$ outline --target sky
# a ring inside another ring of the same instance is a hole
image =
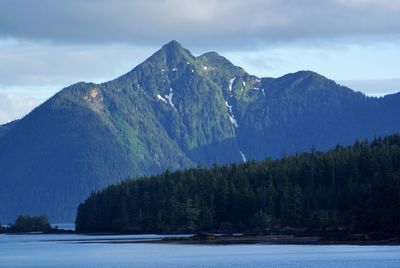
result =
[[[104,82],[124,74],[144,60],[170,40],[176,40],[196,55],[209,51],[216,51],[252,74],[262,77],[277,77],[300,70],[311,70],[368,95],[379,96],[400,91],[400,0],[201,0],[63,0],[0,0],[0,124],[20,118],[61,89],[79,81]]]

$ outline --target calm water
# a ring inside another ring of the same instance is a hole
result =
[[[138,267],[224,267],[279,267],[290,268],[294,267],[311,268],[315,267],[326,268],[367,268],[374,267],[385,268],[400,267],[400,246],[310,246],[288,245],[189,245],[167,244],[121,244],[99,243],[78,243],[74,240],[83,240],[104,239],[106,236],[52,235],[0,235],[0,267],[59,267],[66,268],[109,267],[113,268]],[[123,238],[157,238],[157,235],[142,235],[140,236],[119,236]]]

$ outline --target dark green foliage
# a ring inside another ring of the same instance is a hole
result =
[[[0,137],[4,135],[8,130],[9,129],[4,126],[1,126],[0,124]]]
[[[246,106],[246,102],[239,102],[238,121],[240,127],[237,133],[240,146],[248,159],[263,159],[267,155],[276,158],[286,154],[308,151],[313,145],[319,150],[326,150],[337,144],[346,145],[351,144],[357,139],[394,134],[400,131],[400,94],[389,95],[383,98],[371,98],[336,84],[335,82],[313,72],[303,71],[292,74],[288,74],[278,79],[261,79],[261,88],[265,89],[265,97],[252,101]]]
[[[10,232],[16,233],[29,232],[43,232],[50,231],[51,227],[46,216],[19,216],[16,220],[14,224],[12,224],[8,230]]]
[[[14,120],[16,121],[13,121],[3,125],[0,125],[0,138],[4,135],[10,130],[11,130],[14,125],[17,124],[18,120]]]
[[[79,206],[76,222],[76,230],[85,232],[112,231],[162,232],[185,231],[260,231],[274,227],[286,227],[307,228],[315,230],[330,230],[339,229],[351,231],[380,232],[400,233],[400,134],[383,138],[374,139],[370,144],[366,141],[359,141],[350,147],[338,146],[334,149],[324,153],[320,152],[303,153],[277,160],[251,161],[238,165],[215,166],[211,169],[196,168],[132,180],[111,186],[102,191],[93,193],[86,201]]]
[[[285,154],[307,151],[314,145],[318,150],[326,150],[337,144],[349,144],[360,138],[371,138],[375,135],[385,135],[400,132],[400,94],[379,98],[370,98],[343,87],[315,73],[303,71],[274,79],[268,78],[258,79],[214,52],[196,57],[173,40],[128,73],[116,79],[102,84],[78,83],[64,89],[22,119],[0,127],[0,203],[8,206],[0,206],[0,221],[5,222],[13,221],[19,214],[48,215],[52,222],[65,222],[74,220],[76,208],[90,193],[127,178],[161,173],[167,169],[172,171],[201,165],[210,166],[214,163],[222,164],[242,161],[241,151],[248,159],[259,160],[268,157],[278,158]],[[193,214],[186,220],[192,222],[197,217],[209,218],[211,214],[196,216],[196,202],[194,198],[187,206],[187,211]],[[272,220],[259,213],[255,220],[266,223]],[[230,117],[235,118],[238,128],[232,123]],[[173,107],[169,102],[167,96],[172,96]]]

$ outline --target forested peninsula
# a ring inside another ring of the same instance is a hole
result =
[[[211,168],[198,167],[176,172],[167,171],[159,175],[127,180],[119,184],[110,186],[101,191],[95,192],[79,206],[76,221],[76,231],[81,232],[130,232],[134,233],[157,232],[161,233],[176,232],[250,232],[267,233],[272,230],[287,228],[325,232],[332,231],[396,234],[400,233],[400,134],[376,139],[369,141],[358,141],[350,147],[337,146],[326,152],[318,152],[314,150],[308,153],[300,153],[278,159],[268,159],[261,161],[248,161],[242,164],[215,165]]]

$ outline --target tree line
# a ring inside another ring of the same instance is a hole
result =
[[[285,227],[324,231],[331,230],[341,230],[351,232],[371,232],[400,233],[400,134],[376,139],[370,142],[364,140],[347,147],[339,146],[326,152],[318,152],[314,150],[308,153],[300,153],[275,160],[251,161],[241,164],[215,165],[211,168],[196,167],[181,171],[171,172],[167,171],[159,175],[127,180],[117,185],[112,185],[101,191],[95,192],[78,207],[76,222],[76,230],[82,232],[186,232],[203,231],[226,232],[265,232],[272,229]]]
[[[18,216],[14,223],[9,225],[10,226],[2,226],[0,223],[0,233],[19,233],[40,232],[48,232],[56,229],[52,229],[52,228],[48,220],[47,216],[41,215],[43,216],[35,216],[21,215],[19,216]]]

